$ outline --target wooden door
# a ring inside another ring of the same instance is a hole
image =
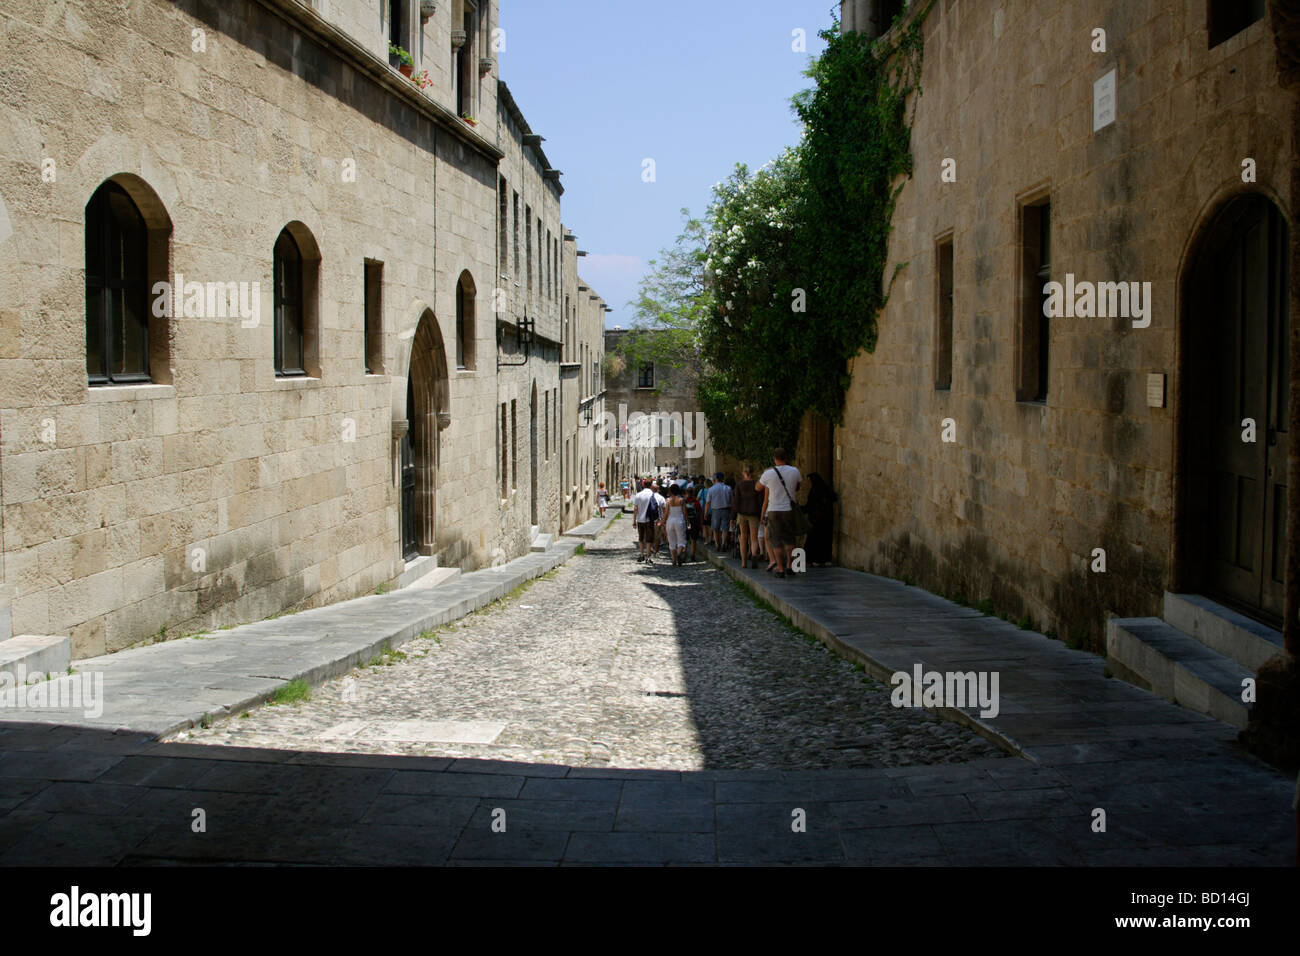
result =
[[[1205,492],[1204,587],[1212,596],[1274,620],[1282,616],[1286,554],[1286,509],[1289,396],[1289,322],[1287,304],[1286,225],[1276,207],[1260,196],[1237,199],[1213,227],[1213,233],[1198,258],[1193,303],[1192,427],[1202,432],[1199,468]]]

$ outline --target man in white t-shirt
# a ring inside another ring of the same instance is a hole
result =
[[[777,562],[776,575],[782,578],[787,576],[791,550],[795,543],[793,510],[797,505],[795,499],[802,477],[798,469],[787,463],[787,454],[784,448],[776,448],[773,452],[774,466],[764,471],[757,484],[763,489],[762,520],[766,522],[766,538],[770,543]]]
[[[652,556],[655,543],[656,525],[659,515],[651,516],[651,503],[660,497],[652,489],[649,480],[642,480],[641,489],[633,498],[634,508],[634,519],[638,536],[638,546],[637,563],[644,562],[652,563]]]

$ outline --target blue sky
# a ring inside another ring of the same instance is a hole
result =
[[[698,216],[706,210],[713,184],[724,178],[739,161],[756,168],[799,139],[798,125],[788,103],[792,95],[810,84],[802,71],[825,44],[816,34],[831,24],[833,0],[500,0],[500,24],[506,32],[506,50],[500,54],[500,77],[509,85],[532,129],[544,136],[547,156],[564,174],[563,217],[588,257],[579,261],[579,271],[615,311],[607,316],[607,326],[631,324],[630,301],[648,261],[679,234],[683,206]],[[793,52],[794,30],[805,30],[807,53]],[[655,183],[641,181],[645,158],[655,160]]]

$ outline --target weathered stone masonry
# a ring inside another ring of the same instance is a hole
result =
[[[498,184],[508,136],[497,125],[497,3],[438,2],[428,20],[414,2],[260,0],[50,4],[25,0],[0,9],[0,198],[8,228],[0,232],[0,601],[12,633],[71,633],[76,658],[118,649],[153,635],[202,630],[365,593],[394,580],[403,570],[400,448],[404,433],[418,437],[420,551],[470,569],[526,550],[530,533],[498,493],[498,403],[521,384],[497,374]],[[258,321],[189,314],[149,317],[149,374],[147,382],[90,386],[87,375],[86,203],[109,180],[124,188],[148,227],[148,280],[259,284]],[[273,248],[284,229],[302,250],[305,375],[275,374]],[[423,93],[387,63],[394,14],[401,40],[434,83]],[[557,390],[559,357],[553,348],[534,360],[540,391]],[[365,329],[367,268],[379,276],[369,357]],[[563,232],[555,192],[540,213],[554,240]],[[558,504],[545,510],[541,530],[560,531]],[[553,290],[549,316],[555,342],[559,305]]]
[[[1189,301],[1184,286],[1200,237],[1235,196],[1261,195],[1293,222],[1294,94],[1280,86],[1268,18],[1210,46],[1205,0],[1177,3],[971,2],[937,0],[924,26],[923,93],[915,102],[912,144],[916,170],[898,199],[886,275],[905,262],[881,321],[878,348],[855,359],[844,425],[836,431],[836,483],[845,501],[838,542],[841,561],[977,600],[990,597],[998,610],[1098,648],[1105,615],[1157,615],[1164,590],[1191,587],[1179,560],[1180,456],[1197,426],[1184,412]],[[1135,328],[1128,318],[1064,318],[1051,321],[1047,402],[1017,400],[1025,356],[1017,353],[1021,258],[1025,253],[1021,206],[1046,197],[1051,203],[1051,278],[1151,282],[1153,299],[1149,328]],[[936,389],[934,365],[939,244],[949,239],[953,249],[952,387]],[[1093,132],[1093,83],[1116,70],[1116,121]],[[844,21],[865,24],[878,2],[845,3]],[[1148,375],[1164,375],[1165,399],[1160,407],[1147,402]],[[1095,548],[1106,549],[1107,573],[1091,571]],[[1092,51],[1094,28],[1106,30],[1106,52]],[[941,181],[943,160],[955,160],[956,182]],[[1242,182],[1245,157],[1255,159],[1256,182]],[[944,419],[953,419],[956,441],[941,441]]]

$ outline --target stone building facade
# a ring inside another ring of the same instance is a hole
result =
[[[52,7],[43,0],[19,0],[0,9],[6,75],[0,125],[0,627],[13,633],[71,634],[74,658],[116,650],[151,636],[198,631],[366,593],[436,564],[476,568],[527,550],[533,529],[562,530],[558,464],[532,466],[529,425],[534,387],[542,410],[559,399],[562,283],[559,184],[498,88],[499,32],[497,0],[237,0],[217,6],[200,0],[83,1]],[[513,285],[524,272],[502,230],[502,190],[530,205],[536,287]],[[501,406],[511,410],[512,486],[502,495]],[[520,317],[531,319],[534,338],[528,365],[506,368],[520,353]],[[389,43],[409,51],[420,86],[400,73]]]
[[[578,248],[576,236],[566,232],[564,246],[565,293],[564,306],[566,320],[563,377],[566,440],[562,504],[564,527],[577,525],[592,513],[600,481],[605,481],[606,463],[605,449],[597,439],[605,405],[603,373],[603,332],[605,315],[610,310],[604,301],[577,272],[577,260],[586,254]]]
[[[533,133],[506,83],[499,83],[499,140],[506,154],[499,169],[498,234],[500,309],[496,315],[498,351],[497,379],[498,385],[497,422],[501,531],[515,553],[531,544],[533,527],[550,534],[561,530],[561,449],[566,432],[561,431],[561,365],[564,329],[561,306],[564,287],[560,257],[564,231],[560,221],[560,198],[564,191],[542,148],[540,135]]]
[[[936,0],[924,24],[924,70],[911,128],[915,172],[899,194],[885,275],[906,262],[879,322],[878,346],[854,359],[844,424],[833,433],[835,482],[845,502],[837,539],[842,562],[994,604],[998,610],[1099,650],[1107,615],[1159,615],[1165,591],[1205,593],[1275,627],[1296,626],[1296,572],[1285,545],[1297,535],[1295,482],[1287,483],[1288,435],[1296,415],[1288,371],[1297,367],[1288,325],[1290,224],[1294,223],[1295,93],[1279,83],[1275,39],[1262,2],[1073,2]],[[845,27],[875,32],[906,5],[878,0],[845,0]]]
[[[734,462],[720,462],[711,444],[696,393],[698,372],[693,354],[665,345],[660,331],[611,329],[605,332],[604,348],[609,378],[606,405],[610,448],[616,481],[675,468],[684,474],[712,474],[721,467],[737,470]]]

